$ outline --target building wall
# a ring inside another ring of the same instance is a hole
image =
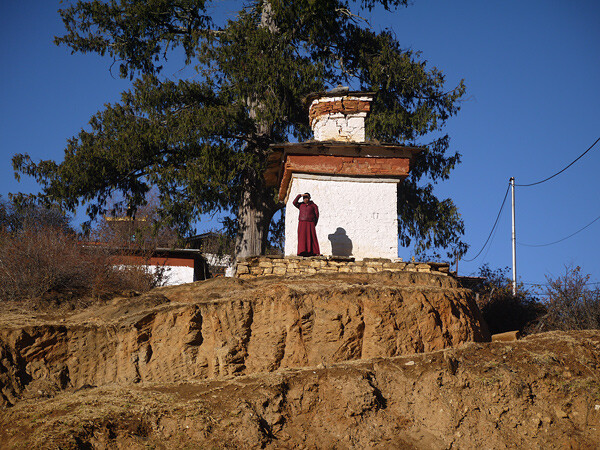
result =
[[[316,229],[322,255],[352,256],[357,259],[370,258],[388,258],[393,259],[398,257],[397,184],[399,180],[352,177],[343,177],[303,174],[293,174],[286,203],[285,234],[285,255],[296,255],[297,249],[298,209],[291,204],[297,194],[308,192],[319,208],[320,218]]]
[[[194,278],[194,267],[178,266],[167,266],[166,277],[167,275],[167,282],[164,284],[168,286],[188,283],[191,283],[196,280]],[[148,269],[153,272],[159,268],[156,266],[149,266]]]
[[[345,115],[340,113],[323,116],[315,120],[313,127],[313,131],[315,140],[322,141],[331,140],[340,141],[365,142],[365,133],[364,122],[367,114],[360,112],[358,113]]]
[[[213,276],[219,275],[223,275],[227,277],[232,277],[235,272],[234,268],[234,264],[230,255],[221,255],[210,253],[205,253],[203,254],[211,270]]]
[[[154,274],[159,270],[166,269],[164,274],[166,278],[165,286],[169,286],[195,282],[196,281],[194,274],[194,267],[182,266],[173,266],[158,264],[138,264],[145,267],[147,271]],[[123,268],[128,267],[128,264],[119,264],[115,267]]]
[[[306,276],[315,274],[346,273],[379,273],[384,271],[391,272],[410,272],[429,273],[444,276],[449,276],[449,265],[445,263],[439,263],[403,262],[399,261],[393,262],[389,259],[381,258],[371,258],[360,261],[352,261],[342,258],[321,256],[321,257],[304,258],[295,256],[290,256],[282,258],[277,256],[259,256],[238,259],[236,277],[241,278],[253,278],[267,276]]]

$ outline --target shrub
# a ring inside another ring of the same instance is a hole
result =
[[[114,256],[109,247],[83,245],[76,234],[63,226],[42,226],[37,222],[33,225],[24,222],[17,227],[10,229],[6,227],[0,229],[0,300],[42,299],[51,297],[60,298],[106,297],[128,290],[146,291],[164,282],[165,276],[164,269],[153,273],[144,265],[115,266],[113,262]]]
[[[600,287],[590,288],[588,284],[591,275],[582,275],[580,267],[566,266],[564,275],[556,278],[547,277],[547,286],[545,290],[547,314],[542,318],[541,328],[547,330],[600,329]]]
[[[508,276],[509,268],[492,270],[487,264],[479,268],[479,275],[486,280],[473,290],[478,294],[478,305],[487,324],[492,334],[515,330],[531,332],[539,320],[545,313],[545,307],[536,297],[521,284],[518,284],[516,295],[512,296],[512,282]]]
[[[65,232],[74,232],[70,224],[71,217],[63,213],[58,207],[54,206],[45,207],[40,205],[28,204],[18,205],[12,202],[4,200],[0,195],[0,230],[11,232],[18,232],[27,229],[33,229],[38,230],[45,228],[59,229]]]
[[[112,199],[111,215],[104,216],[97,221],[95,228],[91,230],[90,239],[96,242],[104,243],[115,248],[145,250],[149,251],[159,247],[171,248],[181,243],[176,230],[162,223],[159,213],[159,200],[154,192],[146,197],[147,204],[139,207],[135,212],[124,210],[120,202]]]

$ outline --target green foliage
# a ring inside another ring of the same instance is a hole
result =
[[[509,268],[493,270],[486,264],[479,268],[479,276],[486,279],[473,290],[478,294],[478,305],[491,333],[493,334],[516,330],[529,332],[533,330],[538,320],[545,314],[545,308],[534,295],[521,284],[517,284],[517,292],[515,296],[512,295],[512,281],[507,275],[511,272]]]
[[[411,174],[399,191],[400,238],[405,246],[416,240],[418,248],[452,247],[451,253],[467,249],[460,241],[464,226],[450,199],[440,200],[433,193],[433,184],[448,177],[459,158],[458,153],[448,155],[449,137],[430,140],[431,133],[439,131],[450,117],[457,113],[465,88],[463,83],[446,92],[444,76],[437,68],[429,69],[418,53],[403,50],[391,31],[374,32],[359,15],[361,11],[381,7],[391,11],[407,4],[407,0],[363,0],[355,4],[342,0],[252,1],[231,19],[219,24],[209,12],[210,2],[199,0],[93,0],[77,2],[60,11],[67,33],[54,41],[71,48],[72,52],[92,52],[109,56],[119,67],[120,76],[135,79],[131,90],[124,93],[120,103],[110,104],[91,119],[89,128],[69,140],[63,163],[33,160],[27,155],[15,155],[12,162],[16,173],[35,177],[42,189],[38,199],[59,205],[70,211],[85,203],[90,219],[106,212],[109,199],[117,195],[124,199],[121,206],[132,212],[145,203],[146,193],[154,186],[159,191],[160,219],[184,233],[190,232],[190,224],[202,213],[220,211],[233,214],[225,222],[237,226],[237,236],[259,232],[264,252],[271,218],[282,205],[277,203],[274,190],[266,187],[262,176],[270,144],[311,137],[303,98],[308,94],[341,83],[377,93],[367,124],[368,137],[375,140],[424,146]],[[163,79],[160,74],[166,59],[179,57],[197,70],[194,78],[183,80]],[[27,196],[17,196],[22,203]]]
[[[75,4],[59,11],[67,32],[64,36],[55,38],[55,43],[69,46],[73,52],[94,52],[103,56],[107,53],[116,61],[120,62],[120,75],[133,77],[135,73],[153,73],[163,67],[156,64],[161,58],[166,58],[168,52],[179,46],[184,48],[186,63],[190,63],[202,32],[211,21],[209,16],[205,15],[206,9],[205,0],[126,0],[105,2],[97,0],[91,1],[79,1]]]

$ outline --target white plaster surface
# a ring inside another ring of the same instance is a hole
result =
[[[234,276],[235,272],[235,266],[230,255],[220,255],[209,253],[202,253],[209,265],[216,266],[226,266],[225,273],[225,277],[230,277]]]
[[[329,141],[327,140],[350,142],[365,142],[365,134],[364,119],[367,113],[359,113],[346,115],[340,114],[325,115],[320,117],[313,122],[313,128],[314,138],[319,141]]]
[[[231,264],[231,256],[227,255],[220,255],[212,253],[203,253],[203,255],[209,265],[230,266]]]
[[[185,266],[165,266],[165,272],[164,274],[166,278],[165,286],[177,285],[181,284],[190,283],[194,281],[194,268]],[[162,270],[162,266],[152,265],[144,265],[147,270],[151,273],[155,273],[160,267]],[[116,267],[125,267],[124,265],[120,265]]]
[[[320,218],[316,228],[322,255],[352,256],[358,259],[377,257],[395,259],[398,255],[397,180],[351,177],[324,176],[304,174],[293,174],[286,203],[285,232],[285,255],[297,255],[297,245],[298,209],[291,204],[297,194],[308,192],[319,208]]]
[[[182,266],[168,266],[166,271],[167,281],[164,285],[177,285],[179,284],[190,283],[194,281],[194,268],[190,267]],[[149,266],[149,269],[153,271],[157,270],[157,266]]]

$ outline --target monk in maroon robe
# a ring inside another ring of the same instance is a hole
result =
[[[298,240],[298,256],[313,256],[320,255],[320,251],[316,231],[316,227],[319,217],[319,213],[317,205],[310,200],[310,194],[307,193],[303,194],[298,194],[292,204],[299,209]],[[300,197],[303,197],[303,203],[299,202]]]

